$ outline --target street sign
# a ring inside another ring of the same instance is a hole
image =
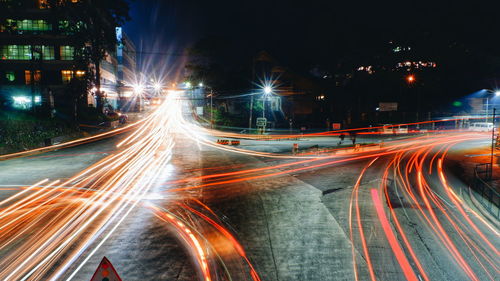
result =
[[[379,111],[384,112],[393,111],[397,111],[398,109],[398,103],[396,102],[380,102],[379,105]]]
[[[110,261],[105,257],[104,256],[96,271],[92,277],[90,281],[122,281],[122,280],[117,273]]]
[[[204,112],[203,107],[199,106],[197,107],[196,108],[196,114],[200,116],[203,115]]]
[[[266,127],[267,123],[267,119],[262,117],[258,118],[256,120],[256,126],[259,127]]]

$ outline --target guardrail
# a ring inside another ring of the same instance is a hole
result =
[[[498,219],[500,219],[500,195],[492,186],[487,183],[488,180],[491,180],[491,163],[477,164],[474,171],[474,179],[473,183],[471,187],[475,192],[473,192],[474,196],[489,213],[494,216]]]

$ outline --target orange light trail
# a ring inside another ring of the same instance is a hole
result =
[[[391,228],[388,220],[383,209],[378,193],[377,189],[371,189],[372,199],[374,203],[377,215],[384,230],[385,235],[388,240],[392,250],[396,257],[399,264],[400,265],[407,280],[418,281],[418,279],[413,270],[399,244],[396,237],[393,232]]]

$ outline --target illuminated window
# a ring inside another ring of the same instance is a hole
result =
[[[46,60],[54,60],[55,58],[54,54],[55,54],[54,46],[42,46],[43,54],[43,59]]]
[[[45,9],[49,8],[49,5],[48,0],[38,0],[38,5],[39,9]],[[66,0],[67,2],[76,3],[80,2],[80,0]],[[58,5],[62,4],[65,0],[59,0],[58,3]]]
[[[38,6],[40,9],[44,9],[48,8],[48,1],[46,0],[38,0]]]
[[[42,53],[44,60],[54,60],[54,46],[35,46],[32,52],[31,46],[27,45],[5,45],[0,47],[0,59],[5,60],[32,60],[32,53],[33,53],[35,59],[40,59]]]
[[[34,46],[33,53],[35,59],[39,59],[42,57],[40,57],[42,54],[43,60],[53,60],[55,59],[55,55],[54,46]]]
[[[29,45],[3,45],[5,46],[0,46],[0,58],[3,60],[31,60],[31,49]]]
[[[0,33],[8,30],[17,31],[18,33],[22,33],[26,32],[35,33],[42,31],[48,31],[52,30],[52,25],[45,20],[32,20],[28,19],[20,20],[7,19],[5,25],[0,26]]]
[[[72,34],[75,32],[81,31],[84,26],[84,23],[80,21],[76,22],[72,22],[65,20],[61,21],[59,21],[58,26],[59,32],[67,35]]]
[[[32,83],[32,76],[33,72],[29,70],[25,70],[25,84],[27,85],[31,85]],[[41,70],[36,70],[34,73],[33,77],[35,82],[35,84],[39,84],[41,81],[42,75]]]
[[[82,78],[84,77],[86,73],[85,71],[78,70],[75,72],[75,76],[78,78]]]
[[[63,84],[66,84],[70,82],[73,76],[73,71],[69,70],[62,70],[61,72],[62,76],[62,80]]]
[[[73,71],[71,70],[62,70],[61,72],[62,76],[62,80],[63,84],[66,84],[70,82],[74,77],[78,78],[82,78],[85,76],[86,72],[82,70]]]
[[[5,77],[7,80],[7,81],[11,82],[15,81],[15,72],[13,71],[7,71],[5,75]]]
[[[60,49],[60,54],[61,60],[73,60],[74,58],[74,47],[68,46],[61,46]]]

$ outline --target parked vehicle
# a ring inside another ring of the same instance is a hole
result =
[[[489,122],[476,122],[471,124],[470,123],[469,130],[472,131],[484,132],[491,131],[493,128],[493,123]]]
[[[407,134],[408,132],[408,126],[406,125],[400,125],[384,124],[382,128],[379,129],[379,131],[383,134]]]

